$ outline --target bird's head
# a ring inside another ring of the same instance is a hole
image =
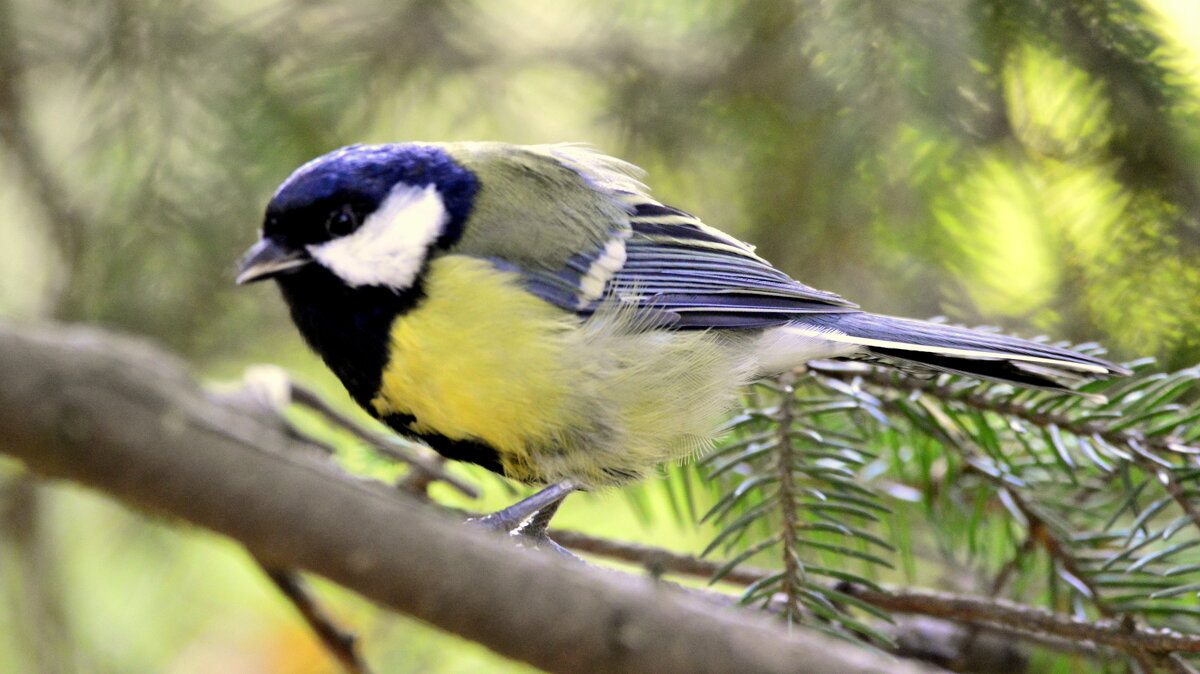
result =
[[[279,187],[267,207],[261,238],[242,258],[236,279],[239,284],[324,269],[351,287],[383,287],[402,292],[413,286],[431,251],[451,246],[459,239],[479,185],[475,176],[439,147],[419,144],[389,144],[381,145],[354,145],[331,152],[300,167]]]

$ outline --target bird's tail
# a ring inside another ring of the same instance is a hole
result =
[[[1055,390],[1069,390],[1075,386],[1099,379],[1130,374],[1128,369],[1101,359],[1063,348],[986,331],[942,324],[866,313],[808,315],[798,322],[823,339],[857,345],[858,349],[851,357],[881,362],[905,370],[945,372],[1027,387]]]

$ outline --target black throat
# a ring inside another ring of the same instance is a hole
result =
[[[370,402],[379,389],[388,358],[388,343],[391,327],[395,319],[413,308],[424,297],[419,283],[402,292],[380,287],[351,287],[319,265],[312,264],[295,273],[279,276],[277,280],[293,319],[303,337],[341,381],[354,400],[369,413],[376,415]]]

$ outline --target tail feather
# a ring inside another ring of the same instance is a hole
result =
[[[792,324],[788,328],[810,331],[813,336],[826,340],[857,345],[859,350],[849,356],[879,361],[905,369],[920,369],[957,374],[1033,388],[1064,390],[1098,379],[1131,374],[1129,370],[1104,360],[1063,348],[995,333],[929,322],[865,313],[848,313],[808,316]]]

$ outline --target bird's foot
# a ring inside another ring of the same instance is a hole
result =
[[[554,551],[561,556],[577,561],[583,561],[552,540],[547,533],[548,525],[566,496],[577,488],[568,480],[546,488],[532,496],[502,510],[480,517],[467,519],[468,523],[515,538],[519,547]]]
[[[584,563],[581,558],[557,543],[544,531],[539,534],[527,534],[523,530],[509,535],[515,539],[517,546],[521,548],[541,550],[553,552],[562,558],[577,562]]]
[[[513,528],[509,528],[509,521],[504,518],[489,519],[490,515],[485,517],[468,518],[465,522],[508,537],[520,548],[551,551],[564,558],[582,563],[582,559],[557,543],[549,536],[545,526],[532,526],[532,520],[523,526],[519,523]]]

